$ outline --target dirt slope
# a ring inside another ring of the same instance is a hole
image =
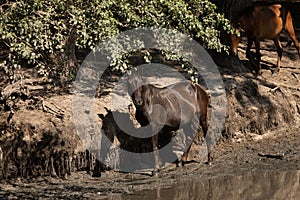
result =
[[[296,50],[292,47],[285,48],[280,74],[272,74],[273,66],[276,62],[276,52],[271,41],[267,41],[262,44],[262,58],[263,64],[262,75],[258,77],[252,74],[250,64],[244,56],[245,42],[240,45],[240,54],[241,63],[233,59],[227,59],[223,62],[228,66],[220,69],[226,89],[228,104],[228,115],[222,137],[215,149],[215,162],[211,167],[204,164],[205,160],[199,158],[199,145],[201,138],[193,145],[189,160],[196,160],[182,168],[175,168],[175,165],[169,165],[163,169],[159,179],[145,175],[131,173],[127,174],[105,170],[100,178],[92,178],[93,173],[96,177],[99,170],[99,164],[84,148],[75,130],[72,113],[72,87],[53,87],[53,83],[46,83],[40,80],[28,83],[22,83],[21,91],[10,93],[7,101],[1,106],[0,129],[0,177],[7,179],[2,181],[0,196],[5,197],[23,197],[28,196],[49,198],[67,196],[74,198],[97,198],[100,194],[105,196],[114,193],[129,193],[138,190],[160,186],[167,186],[176,181],[175,177],[184,177],[188,175],[207,177],[212,175],[233,174],[240,174],[250,170],[270,169],[274,170],[291,169],[300,169],[300,76],[300,59],[296,54]],[[107,115],[106,106],[109,110],[110,95],[106,92],[96,100],[97,108],[97,114]],[[109,120],[106,125],[106,130],[118,131]],[[14,179],[18,177],[30,177],[29,183],[24,179]],[[116,80],[117,76],[110,76],[111,80]],[[61,193],[54,192],[60,187]],[[101,117],[98,122],[102,123]]]

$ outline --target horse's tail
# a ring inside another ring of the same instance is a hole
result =
[[[287,18],[289,11],[286,7],[282,6],[280,8],[280,17],[282,20],[283,24],[282,25],[283,27],[281,28],[285,29],[287,20]]]
[[[293,24],[292,16],[290,11],[286,8],[288,7],[282,6],[281,5],[280,12],[280,17],[282,18],[283,24],[283,29],[286,29],[288,25],[289,27],[290,23]]]
[[[200,85],[196,85],[196,90],[198,105],[199,105],[200,115],[207,114],[209,103],[210,99],[208,94]],[[207,117],[206,115],[205,117]]]
[[[287,31],[289,36],[292,40],[298,52],[298,53],[300,57],[300,45],[298,40],[295,34],[295,31],[292,16],[290,11],[285,7],[281,7],[280,9],[281,11],[281,15],[283,22],[283,29]]]

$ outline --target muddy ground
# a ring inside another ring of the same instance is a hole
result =
[[[37,198],[54,199],[119,199],[126,198],[120,194],[134,194],[139,191],[145,189],[167,188],[182,180],[208,180],[214,177],[223,177],[227,175],[244,175],[250,172],[271,171],[300,170],[300,59],[294,47],[286,47],[283,56],[280,74],[272,74],[276,60],[276,52],[271,41],[262,42],[262,75],[256,77],[252,72],[250,63],[245,57],[245,41],[240,45],[239,54],[241,62],[234,59],[217,58],[217,61],[223,60],[223,65],[220,69],[226,89],[228,105],[227,116],[222,136],[215,147],[215,159],[211,167],[204,163],[207,159],[199,156],[200,137],[193,145],[189,157],[190,163],[182,167],[176,167],[174,163],[165,166],[158,177],[153,177],[146,173],[123,173],[107,169],[102,171],[101,177],[97,177],[97,171],[93,160],[82,145],[75,130],[72,113],[72,85],[63,88],[52,83],[45,83],[40,78],[29,83],[23,82],[22,92],[17,95],[7,92],[10,97],[4,106],[14,108],[1,111],[1,157],[1,174],[0,195],[1,199],[33,199]],[[107,115],[107,110],[103,107],[109,107],[110,95],[105,91],[97,101],[97,115]],[[225,184],[220,184],[218,191],[214,191],[214,199],[220,198],[221,193],[232,188]],[[295,188],[299,187],[299,181],[295,182]],[[117,131],[115,127],[111,126],[112,132]],[[103,123],[100,117],[98,123]]]

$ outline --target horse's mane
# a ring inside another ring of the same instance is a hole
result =
[[[251,6],[245,8],[240,11],[239,12],[232,20],[233,25],[234,24],[238,24],[240,20],[240,18],[245,17],[247,17],[251,15],[252,14],[255,7],[256,6],[252,4]]]

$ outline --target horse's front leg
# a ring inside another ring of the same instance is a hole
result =
[[[155,134],[152,137],[153,152],[154,154],[154,169],[152,173],[153,175],[157,176],[159,172],[159,162],[158,145],[158,129],[155,127],[153,127],[152,130],[152,134]]]
[[[248,36],[247,39],[247,45],[246,54],[246,58],[250,60],[251,59],[251,55],[250,52],[251,54],[251,49],[253,42],[254,41],[252,37]]]

